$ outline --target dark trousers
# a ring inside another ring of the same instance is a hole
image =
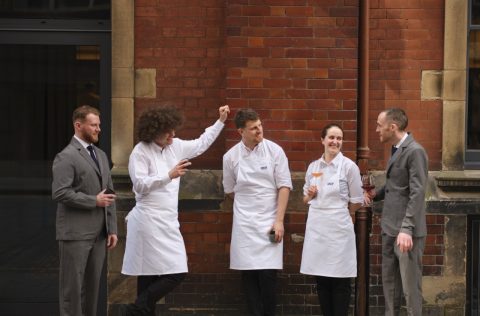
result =
[[[177,274],[169,274],[157,276],[138,276],[137,281],[137,298],[134,304],[140,307],[144,310],[148,310],[154,316],[155,311],[156,302],[162,298],[170,292],[184,280],[186,273],[179,273]]]
[[[316,277],[317,287],[317,292],[322,312],[324,316],[348,316],[349,307],[351,292],[351,283],[350,285],[351,278],[339,278],[318,276]]]
[[[267,269],[269,270],[243,270],[241,273],[242,283],[249,311],[254,316],[274,316],[276,308],[276,290],[277,270]]]

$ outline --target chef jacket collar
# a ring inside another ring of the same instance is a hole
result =
[[[320,165],[323,167],[331,166],[335,168],[338,166],[343,158],[343,155],[340,151],[333,160],[329,163],[327,163],[324,159],[324,154],[320,159]]]
[[[168,144],[163,147],[163,148],[154,141],[151,142],[151,143],[155,151],[162,153],[163,153],[164,150],[169,146]]]
[[[255,146],[253,150],[246,146],[243,142],[244,141],[239,141],[241,142],[242,154],[243,156],[247,156],[253,152],[257,152],[263,148],[263,139],[260,143]]]

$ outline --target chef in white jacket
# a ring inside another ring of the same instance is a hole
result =
[[[223,180],[224,192],[230,197],[234,199],[233,210],[233,222],[230,252],[230,269],[241,270],[241,276],[248,307],[251,314],[257,316],[268,316],[275,315],[276,303],[276,271],[283,268],[283,253],[284,217],[290,192],[292,186],[287,157],[281,147],[273,142],[263,138],[263,131],[260,119],[257,113],[251,109],[239,109],[236,114],[234,121],[241,136],[241,141],[230,149],[223,157]]]
[[[126,217],[127,225],[126,246],[122,270],[122,274],[138,276],[136,302],[122,308],[122,315],[154,315],[156,302],[177,286],[184,278],[188,270],[184,241],[179,229],[178,214],[178,197],[180,178],[191,164],[189,160],[205,152],[215,140],[222,130],[230,108],[226,105],[219,108],[219,119],[197,139],[188,141],[175,138],[175,130],[183,124],[183,117],[175,107],[154,107],[142,113],[137,124],[137,131],[139,142],[132,151],[129,162],[129,173],[132,181],[136,204]]]
[[[321,158],[311,163],[307,169],[304,188],[304,202],[310,204],[309,208],[301,264],[301,273],[316,276],[317,292],[322,312],[326,316],[348,316],[351,291],[350,281],[357,273],[355,235],[352,220],[349,212],[353,212],[362,206],[363,198],[363,193],[359,169],[355,163],[341,153],[343,138],[343,130],[338,124],[329,124],[322,131],[321,137],[325,152]]]

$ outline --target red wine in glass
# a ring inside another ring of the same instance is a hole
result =
[[[362,183],[362,187],[366,192],[373,190],[375,187],[373,179],[373,176],[369,174],[365,174],[367,175],[362,175],[362,179],[361,177]]]

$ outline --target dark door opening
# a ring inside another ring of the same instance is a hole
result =
[[[0,30],[0,68],[2,72],[0,79],[0,99],[3,120],[0,129],[2,141],[0,161],[0,247],[0,314],[15,316],[45,315],[51,316],[58,315],[58,244],[55,238],[55,225],[56,205],[51,199],[51,166],[55,154],[68,144],[73,134],[71,114],[74,108],[85,103],[101,109],[102,130],[99,147],[110,153],[110,31],[57,31]],[[98,315],[106,315],[106,285],[102,290]]]

